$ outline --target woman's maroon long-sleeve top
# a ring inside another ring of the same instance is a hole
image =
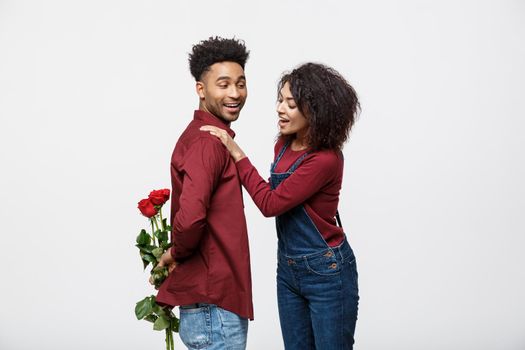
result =
[[[241,181],[256,205],[266,217],[277,216],[293,208],[298,205],[303,204],[308,214],[329,246],[338,246],[344,237],[343,229],[336,225],[335,216],[339,201],[339,195],[342,183],[344,161],[340,151],[324,150],[313,152],[307,150],[293,151],[289,145],[277,165],[275,172],[282,173],[287,171],[297,159],[306,152],[310,152],[291,176],[279,185],[276,189],[272,190],[269,183],[263,179],[247,157],[242,159],[236,163]],[[283,146],[285,141],[281,138],[277,142],[275,146],[275,159]]]

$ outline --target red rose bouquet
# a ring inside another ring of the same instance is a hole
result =
[[[171,231],[171,227],[167,224],[167,219],[162,217],[162,207],[170,197],[170,189],[153,190],[146,199],[142,199],[138,204],[138,208],[143,215],[149,218],[151,226],[151,235],[144,229],[142,229],[136,239],[137,247],[144,266],[144,270],[151,264],[151,280],[157,290],[168,275],[168,267],[157,266],[160,258],[164,252],[168,250],[172,245],[169,241],[169,235]],[[153,323],[153,329],[158,331],[165,330],[166,336],[166,350],[174,350],[173,336],[173,332],[178,332],[179,321],[170,308],[166,306],[161,306],[156,303],[155,295],[151,295],[138,302],[135,308],[135,314],[138,320],[143,319]]]

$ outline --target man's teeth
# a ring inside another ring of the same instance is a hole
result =
[[[234,104],[225,104],[226,107],[235,108],[241,105],[239,104],[241,103],[236,103]]]

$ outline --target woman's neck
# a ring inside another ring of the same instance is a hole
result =
[[[294,151],[299,151],[304,150],[308,148],[308,144],[306,135],[301,136],[301,135],[296,134],[294,139],[292,140],[291,145],[291,149]]]

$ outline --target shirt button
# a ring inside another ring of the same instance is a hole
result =
[[[329,251],[323,255],[326,257],[332,257],[333,255],[332,251]]]
[[[337,263],[332,263],[330,266],[331,269],[336,269],[337,267]]]

